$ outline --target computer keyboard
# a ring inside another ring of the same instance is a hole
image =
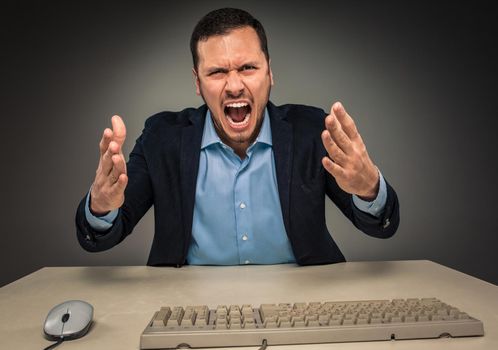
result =
[[[140,349],[180,348],[185,347],[197,348],[237,346],[261,346],[261,350],[268,345],[367,341],[473,336],[480,336],[484,334],[483,323],[464,312],[435,298],[375,300],[296,303],[262,304],[258,307],[250,305],[219,305],[214,310],[205,305],[199,306],[166,306],[157,311],[141,335]]]

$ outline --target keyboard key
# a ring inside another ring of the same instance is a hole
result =
[[[290,319],[286,318],[287,319],[278,321],[278,324],[280,328],[287,328],[291,327],[291,324]]]
[[[163,326],[167,325],[167,322],[171,314],[171,310],[170,307],[162,307],[158,313],[156,315],[153,320],[152,326],[154,327]]]
[[[182,327],[186,327],[193,326],[195,318],[194,306],[187,306],[185,309],[184,315],[182,319],[181,324]]]
[[[337,319],[332,318],[329,322],[329,326],[338,326],[342,325],[342,318]]]
[[[425,322],[429,321],[429,316],[427,315],[421,315],[417,316],[417,321],[420,322]]]
[[[228,327],[228,323],[226,319],[224,318],[217,318],[215,322],[215,329],[226,329]]]
[[[356,324],[361,325],[368,324],[369,319],[365,318],[358,318]]]
[[[244,321],[244,328],[249,329],[251,329],[256,328],[256,324],[254,319],[250,318],[246,318]]]
[[[305,321],[303,316],[295,316],[291,318],[291,323],[293,327],[304,327],[305,325]]]
[[[343,321],[343,325],[354,325],[356,320],[357,319],[351,318],[345,318]]]
[[[224,315],[228,314],[228,310],[226,306],[224,305],[218,305],[217,310],[216,308],[216,313],[217,315],[221,315],[225,314]]]
[[[262,304],[260,308],[261,319],[264,321],[267,318],[265,317],[274,316],[278,316],[278,310],[279,312],[277,305],[273,304]]]
[[[370,320],[370,324],[380,324],[382,323],[382,319],[379,317],[375,317],[377,318],[371,318]]]
[[[405,316],[404,322],[416,322],[416,316],[412,315],[408,315],[410,316]]]
[[[171,315],[168,322],[168,325],[175,326],[176,326],[180,325],[184,314],[184,310],[183,307],[179,306],[175,306],[177,307],[174,307]],[[171,325],[170,323],[171,321]]]
[[[253,314],[253,310],[251,305],[250,305],[247,304],[242,306],[241,312],[243,315],[252,316]]]
[[[277,328],[278,326],[277,321],[275,320],[269,320],[267,319],[264,323],[264,327],[267,328]]]
[[[236,328],[240,329],[241,327],[242,322],[241,318],[234,318],[230,319],[230,328]]]

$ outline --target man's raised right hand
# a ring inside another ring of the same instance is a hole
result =
[[[92,213],[99,216],[107,214],[110,211],[121,207],[124,202],[124,192],[128,182],[125,159],[122,151],[122,147],[126,137],[126,128],[124,122],[119,116],[116,115],[111,118],[112,124],[112,129],[106,128],[99,145],[100,151],[100,158],[94,181],[91,190],[91,195],[90,208]]]

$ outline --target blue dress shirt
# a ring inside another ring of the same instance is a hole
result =
[[[221,265],[289,263],[295,261],[291,246],[285,230],[277,187],[277,182],[269,118],[266,109],[260,132],[256,140],[246,151],[247,156],[243,160],[229,147],[224,144],[217,134],[209,110],[207,117],[202,140],[193,221],[192,238],[187,257],[189,264],[210,264]]]
[[[207,113],[201,146],[199,169],[197,180],[191,242],[187,256],[187,263],[195,265],[221,265],[289,263],[295,261],[291,246],[285,231],[279,199],[270,125],[268,113],[265,108],[263,123],[256,141],[247,149],[246,156],[243,160],[235,154],[233,150],[222,142],[215,130],[209,109]],[[385,206],[387,194],[385,180],[380,172],[379,194],[373,202],[366,202],[353,195],[353,202],[357,208],[374,216],[380,216]],[[95,230],[104,231],[111,227],[119,210],[115,210],[102,217],[96,217],[89,211],[89,194],[87,194],[86,219]]]

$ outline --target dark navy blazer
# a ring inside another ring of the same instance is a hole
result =
[[[103,233],[93,230],[86,221],[84,212],[85,198],[81,201],[76,214],[77,237],[84,250],[94,252],[109,249],[123,240],[153,204],[155,213],[155,233],[147,265],[167,265],[180,266],[185,264],[191,237],[196,186],[202,137],[207,108],[205,104],[197,109],[190,108],[179,112],[161,112],[147,119],[143,132],[130,155],[127,167],[129,179],[125,194],[125,201],[111,229]],[[378,218],[361,211],[354,206],[351,195],[340,189],[332,176],[326,172],[321,163],[321,158],[327,154],[321,140],[326,114],[323,110],[303,105],[290,105],[276,106],[269,102],[267,107],[269,112],[279,194],[285,228],[298,264],[303,265],[343,262],[345,258],[327,230],[325,219],[325,193],[358,229],[373,237],[388,238],[394,234],[399,224],[399,206],[396,193],[387,182],[387,203],[382,217]]]

